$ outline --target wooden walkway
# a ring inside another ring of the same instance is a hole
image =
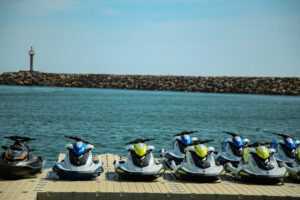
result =
[[[99,156],[104,162],[104,168],[105,172],[95,180],[91,181],[76,181],[46,180],[47,173],[52,170],[45,170],[38,178],[32,179],[14,180],[10,181],[4,180],[0,180],[0,200],[66,200],[70,199],[81,200],[93,200],[97,199],[110,200],[118,199],[127,200],[144,200],[149,199],[153,200],[176,199],[225,199],[283,199],[300,199],[300,184],[287,183],[284,185],[255,185],[238,183],[233,181],[224,181],[217,183],[193,183],[180,181],[176,180],[172,173],[166,172],[164,176],[153,182],[132,182],[116,180],[112,163],[116,159],[120,157],[112,154],[103,154]]]

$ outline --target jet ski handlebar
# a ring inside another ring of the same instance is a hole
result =
[[[173,135],[176,136],[180,136],[186,134],[192,134],[197,132],[199,131],[183,131],[183,132]]]
[[[234,137],[237,136],[242,137],[240,138],[245,138],[240,135],[236,133],[232,132],[222,131],[225,133]]]
[[[21,136],[6,136],[3,138],[5,138],[15,141],[22,142],[26,141],[37,140],[34,138],[27,137]]]
[[[154,140],[156,139],[147,139],[139,138],[135,140],[127,143],[124,145],[134,144],[141,143],[145,143],[145,142]]]
[[[248,147],[256,147],[261,146],[270,145],[273,143],[271,142],[255,142],[252,144],[248,145]]]
[[[93,144],[87,141],[82,138],[75,136],[64,136],[67,138],[72,139],[76,141],[79,141],[84,142],[84,143],[93,145]]]
[[[296,140],[296,139],[286,134],[273,132],[273,134],[284,138],[291,138],[295,140]]]
[[[195,140],[194,142],[193,140],[189,146],[194,146],[195,145],[202,144],[214,141],[215,140]]]

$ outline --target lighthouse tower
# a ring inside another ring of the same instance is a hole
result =
[[[30,60],[30,72],[33,72],[33,56],[35,55],[35,51],[33,49],[31,45],[31,48],[29,52]]]

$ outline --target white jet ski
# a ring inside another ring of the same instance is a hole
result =
[[[57,174],[61,179],[82,180],[87,180],[95,178],[99,176],[103,171],[103,164],[100,158],[97,160],[93,160],[93,156],[91,151],[94,147],[93,144],[79,137],[69,136],[64,136],[68,138],[76,141],[72,144],[67,144],[66,147],[68,151],[64,159],[59,159],[53,167],[53,172]]]
[[[184,161],[180,164],[176,166],[175,160],[171,161],[171,167],[175,172],[175,176],[180,179],[188,180],[205,181],[217,181],[220,177],[226,171],[223,171],[223,166],[216,163],[215,159],[213,154],[215,150],[214,147],[208,147],[204,144],[214,140],[196,140],[191,143],[185,150],[185,157]]]
[[[182,132],[173,136],[172,145],[172,150],[168,150],[162,149],[160,151],[160,155],[166,159],[165,164],[167,168],[170,168],[171,161],[174,161],[176,165],[180,164],[184,159],[185,155],[184,149],[190,145],[192,141],[196,141],[197,139],[196,137],[192,137],[189,135],[197,132],[199,131],[184,131]]]
[[[299,153],[299,149],[297,150],[298,146],[299,148],[300,141],[286,134],[278,133],[272,133],[278,136],[282,137],[282,140],[274,139],[272,141],[272,146],[276,151],[277,152],[273,155],[279,164],[281,164],[287,168],[288,174],[289,179],[295,182],[299,182],[300,180],[300,174]]]
[[[271,183],[276,183],[280,182],[284,183],[284,178],[286,174],[286,168],[279,166],[274,156],[276,150],[272,148],[269,149],[266,145],[271,143],[260,142],[256,142],[248,146],[248,148],[244,150],[242,163],[241,161],[236,168],[229,161],[226,165],[227,170],[233,173],[234,177],[240,180],[248,182]]]
[[[140,181],[149,180],[153,180],[161,176],[164,171],[163,165],[156,160],[155,159],[152,153],[154,146],[144,144],[145,142],[150,141],[155,139],[145,139],[139,138],[131,142],[125,144],[127,145],[126,149],[128,152],[127,159],[126,161],[122,160],[114,160],[114,167],[118,177],[126,179],[135,180],[142,180]]]
[[[246,148],[248,143],[249,143],[249,140],[236,133],[231,132],[223,131],[225,133],[232,136],[231,138],[225,138],[221,143],[221,151],[218,153],[217,158],[218,162],[223,165],[226,166],[225,164],[229,162],[234,166],[237,167],[237,166],[240,162],[242,159],[244,148]]]

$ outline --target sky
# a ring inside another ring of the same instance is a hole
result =
[[[0,73],[24,70],[29,70],[29,58],[28,51],[32,45],[36,53],[34,60],[34,70],[44,72],[67,73],[141,74],[148,75],[224,76],[261,76],[300,77],[300,1],[294,0],[146,0],[0,0]]]

